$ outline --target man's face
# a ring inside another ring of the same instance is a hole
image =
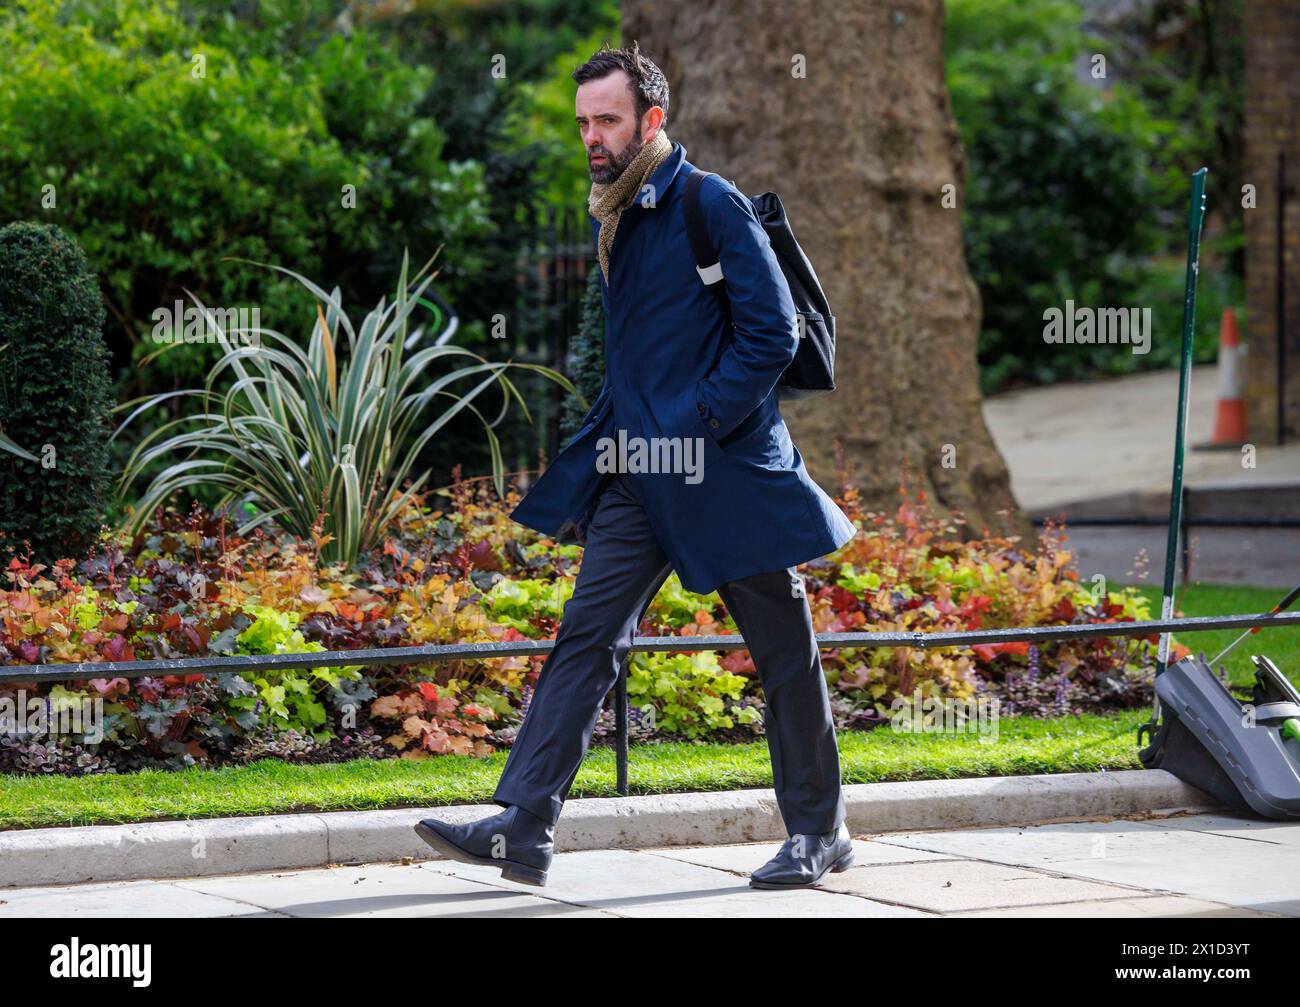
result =
[[[646,113],[644,136],[636,114],[630,79],[625,71],[617,70],[605,76],[579,85],[575,101],[576,119],[587,154],[590,177],[594,183],[609,184],[618,178],[644,145],[658,134],[663,113],[657,106]]]

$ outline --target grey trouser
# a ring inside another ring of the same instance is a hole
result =
[[[493,796],[494,803],[518,806],[555,824],[589,744],[601,706],[628,657],[632,639],[648,607],[672,569],[631,486],[621,473],[608,478],[590,522],[583,559],[552,649],[539,674],[532,699]],[[845,820],[838,754],[827,690],[802,581],[792,567],[749,576],[720,586],[718,592],[748,645],[766,697],[765,724],[778,806],[788,834],[829,833]]]

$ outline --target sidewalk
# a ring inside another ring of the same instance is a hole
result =
[[[1070,519],[1091,516],[1167,519],[1177,407],[1178,371],[1165,370],[1093,382],[1074,382],[1010,392],[985,400],[984,414],[995,441],[1010,470],[1015,499],[1031,515],[1064,515],[1080,574],[1086,579],[1098,573],[1123,584],[1141,582],[1141,566],[1145,565],[1145,583],[1160,583],[1164,559],[1166,530],[1163,524],[1124,526],[1071,526]],[[1243,468],[1241,451],[1196,451],[1191,448],[1211,437],[1218,391],[1217,366],[1193,367],[1184,476],[1194,511],[1207,510],[1217,517],[1296,517],[1300,495],[1300,442],[1276,446],[1257,446],[1254,468]],[[1190,574],[1193,581],[1286,588],[1297,583],[1296,557],[1300,555],[1300,529],[1197,526],[1192,513]],[[1144,552],[1144,565],[1134,562]]]
[[[820,889],[785,892],[750,890],[746,875],[774,854],[777,843],[558,853],[545,889],[503,882],[497,870],[440,860],[201,878],[0,890],[0,917],[678,917],[1153,917],[1300,916],[1300,825],[1205,814],[1134,820],[1114,819],[986,829],[963,829],[856,836],[857,865],[842,874],[828,876]]]
[[[1070,382],[1009,392],[984,400],[984,415],[996,444],[1010,468],[1014,497],[1024,510],[1035,513],[1064,508],[1068,517],[1073,503],[1130,494],[1158,494],[1167,502],[1172,470],[1178,383],[1177,370],[1164,370],[1089,382]],[[1243,469],[1239,450],[1197,451],[1192,447],[1211,438],[1218,394],[1217,366],[1198,366],[1192,371],[1184,477],[1188,486],[1232,486],[1248,489],[1255,486],[1289,484],[1300,488],[1300,442],[1275,446],[1258,445],[1255,469]]]

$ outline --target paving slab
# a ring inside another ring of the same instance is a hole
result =
[[[967,910],[1055,904],[1079,901],[1127,897],[1141,893],[1122,887],[1064,877],[1040,871],[972,860],[952,860],[855,867],[841,874],[829,876],[821,885],[824,891],[859,895],[933,913],[949,913]]]
[[[822,917],[845,918],[910,917],[927,915],[910,909],[887,905],[852,895],[805,889],[787,892],[750,889],[747,879],[728,872],[642,852],[607,850],[558,855],[553,862],[545,889],[546,897],[611,912],[623,917]],[[422,865],[427,871],[474,879],[512,890],[529,890],[524,886],[501,879],[499,869],[441,861],[429,861]]]
[[[166,882],[138,881],[0,890],[0,918],[103,918],[254,917],[270,915],[262,907],[233,899],[180,888]]]
[[[1159,828],[1173,829],[1179,831],[1194,831],[1296,847],[1300,847],[1300,821],[1292,823],[1227,815],[1200,814],[1192,816],[1178,816],[1165,820],[1151,820],[1146,823]]]
[[[416,865],[372,864],[362,866],[176,881],[171,884],[178,889],[249,903],[282,915],[295,917],[494,918],[536,918],[556,916],[603,916],[607,913],[566,904],[562,901],[490,885],[469,877],[423,871]]]
[[[1126,820],[1031,825],[973,830],[944,830],[899,833],[878,837],[880,843],[951,857],[971,858],[1019,866],[1052,867],[1061,862],[1084,860],[1118,854],[1139,845],[1148,850],[1158,844],[1171,842],[1183,832],[1195,833],[1195,829],[1186,826],[1162,832],[1154,823]],[[1206,850],[1217,845],[1213,840],[1206,840]],[[1187,822],[1190,818],[1182,817],[1176,821]],[[1194,834],[1188,841],[1197,842]]]
[[[950,914],[947,918],[1173,918],[1281,918],[1276,914],[1265,913],[1186,897],[1154,895],[1130,898],[1024,906],[1012,908],[969,911]]]
[[[671,847],[650,849],[646,851],[655,855],[731,872],[746,877],[776,854],[780,844],[770,843],[758,843],[702,847],[675,848]],[[864,840],[854,839],[855,864],[890,864],[914,862],[926,860],[947,860],[952,858],[943,854]]]
[[[1286,842],[1253,838],[1281,827],[1300,831],[1300,824],[1268,823],[1269,829],[1250,829],[1253,819],[1230,816],[1188,816],[1163,822],[1111,821],[893,835],[880,840],[888,843],[1008,865],[1039,867],[1049,865],[1054,873],[1166,892],[1288,916],[1300,916],[1300,846],[1291,835]],[[1226,827],[1230,819],[1253,836],[1234,836],[1204,829]]]

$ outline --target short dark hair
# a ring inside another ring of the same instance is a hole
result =
[[[630,47],[614,49],[606,43],[589,59],[572,73],[572,78],[579,84],[602,78],[619,69],[624,70],[629,77],[638,122],[651,107],[658,105],[664,110],[666,122],[669,105],[669,87],[665,76],[656,64],[640,52],[638,44],[634,39]]]

